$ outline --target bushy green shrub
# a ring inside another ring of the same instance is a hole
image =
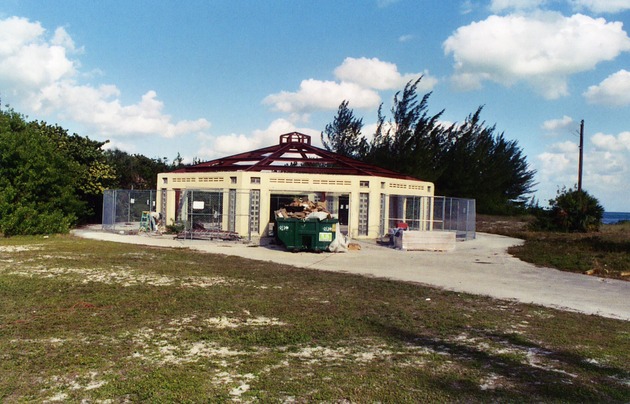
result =
[[[66,130],[56,125],[49,125],[44,122],[28,121],[26,117],[10,109],[0,110],[0,231],[4,236],[61,233],[65,233],[80,220],[86,221],[94,215],[95,200],[102,199],[102,191],[106,182],[112,177],[111,168],[104,161],[104,156],[101,147],[104,143],[81,137],[75,134],[69,135]]]
[[[67,233],[76,219],[74,216],[65,214],[61,211],[45,212],[39,211],[32,207],[26,206],[19,206],[14,208],[10,214],[5,214],[0,217],[0,228],[5,236],[26,235],[46,234]]]
[[[535,229],[541,230],[571,232],[583,232],[598,231],[603,217],[604,209],[596,198],[583,190],[561,188],[557,194],[556,198],[549,200],[550,209],[546,210],[541,209],[535,212],[537,219],[534,225]]]

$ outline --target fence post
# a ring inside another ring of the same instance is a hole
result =
[[[114,217],[113,223],[113,227],[112,227],[115,232],[116,228],[117,210],[117,202],[118,194],[118,190],[114,190],[113,197],[113,203],[114,207],[113,212],[114,214],[113,219]]]
[[[194,190],[190,190],[189,193],[189,199],[188,204],[190,228],[190,240],[193,240],[194,222]]]

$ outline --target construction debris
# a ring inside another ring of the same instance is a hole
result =
[[[175,238],[177,239],[202,240],[214,240],[216,239],[226,241],[237,241],[241,239],[240,235],[235,232],[216,230],[198,230],[196,229],[192,231],[186,230],[178,233]]]
[[[335,233],[335,238],[330,244],[327,249],[330,252],[336,253],[343,252],[347,252],[348,250],[349,242],[347,238],[341,233],[339,226],[336,226]]]
[[[361,250],[361,245],[357,243],[351,242],[352,243],[348,243],[348,250],[351,251],[356,251]]]
[[[175,238],[178,239],[213,240],[217,239],[227,241],[236,241],[242,239],[238,233],[230,231],[225,231],[218,229],[206,229],[204,225],[200,223],[194,223],[191,230],[184,230],[178,233]]]
[[[320,220],[330,219],[331,216],[326,207],[325,202],[317,202],[317,203],[301,198],[296,198],[294,201],[279,210],[275,211],[275,218],[294,218],[299,219],[316,218]]]

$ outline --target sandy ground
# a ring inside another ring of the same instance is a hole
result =
[[[522,240],[490,234],[477,233],[477,239],[458,243],[454,252],[401,251],[377,245],[374,241],[359,242],[362,250],[343,253],[324,253],[318,254],[306,252],[291,253],[278,246],[261,246],[235,242],[188,240],[174,240],[172,236],[124,235],[89,229],[78,229],[72,232],[79,237],[117,242],[166,247],[188,248],[211,253],[231,255],[313,269],[343,272],[415,282],[450,290],[507,299],[612,318],[630,320],[630,282],[594,277],[538,267],[521,261],[506,253],[508,246],[520,244]]]

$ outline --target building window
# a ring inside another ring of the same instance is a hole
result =
[[[363,188],[369,188],[369,181],[360,181],[360,187]]]
[[[368,222],[369,212],[369,193],[359,193],[359,218],[358,231],[359,235],[363,236],[367,236],[369,232]]]
[[[261,180],[261,178],[259,177],[251,177],[251,183],[254,184],[260,184]]]
[[[386,185],[386,183],[385,182],[381,182],[381,189],[385,189]]]
[[[230,179],[232,184],[236,184],[237,182],[237,177],[233,176],[234,177],[230,177]]]
[[[260,190],[250,190],[250,200],[249,229],[251,233],[259,233],[260,213]]]
[[[168,179],[169,178],[165,177],[161,180],[163,180],[163,184],[168,184]]]

